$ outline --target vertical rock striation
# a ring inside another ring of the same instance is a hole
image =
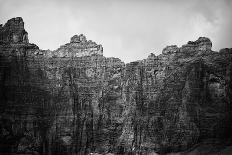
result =
[[[231,109],[232,93],[232,49],[223,49],[217,52],[211,50],[212,44],[208,38],[202,37],[195,41],[191,41],[179,48],[175,45],[167,46],[159,56],[152,54],[146,59],[125,64],[119,58],[107,58],[103,56],[103,50],[102,46],[86,38],[83,34],[73,36],[70,42],[53,51],[40,49],[34,44],[29,43],[22,18],[18,17],[8,20],[5,25],[0,27],[0,134],[0,153],[43,154],[85,154],[96,153],[105,154],[109,153],[120,154],[146,154],[154,152],[163,153],[186,151],[211,139],[215,142],[224,141],[223,146],[231,145],[231,124],[232,114]],[[218,153],[224,148],[217,147],[208,154]]]

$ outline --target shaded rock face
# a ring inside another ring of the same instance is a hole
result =
[[[4,26],[0,25],[0,41],[3,42],[19,43],[23,42],[24,43],[28,43],[28,34],[24,29],[24,23],[22,18],[21,17],[17,17],[9,20],[7,22]]]
[[[209,52],[210,54],[212,46],[212,42],[207,38],[203,37],[199,37],[198,40],[194,41],[190,41],[185,45],[183,45],[180,49],[180,53],[183,53],[188,56],[193,56],[199,54],[204,54]]]
[[[223,49],[218,52],[211,51],[212,43],[208,38],[200,37],[196,42],[190,42],[179,48],[174,45],[165,47],[161,55],[150,54],[147,59],[126,64],[117,58],[107,58],[103,56],[103,49],[101,45],[89,40],[83,35],[74,35],[70,42],[53,51],[47,50],[40,50],[36,45],[29,43],[25,36],[24,24],[21,18],[12,18],[0,29],[0,111],[0,153],[44,154],[88,154],[92,153],[99,154],[139,154],[181,152],[185,152],[196,144],[200,144],[209,139],[214,139],[218,141],[226,141],[226,145],[231,145],[231,129],[232,109],[231,105],[232,97],[232,53],[231,49]]]
[[[163,49],[162,54],[164,55],[173,54],[177,52],[178,52],[179,49],[178,48],[176,45],[171,45],[173,46],[167,46],[167,47]]]

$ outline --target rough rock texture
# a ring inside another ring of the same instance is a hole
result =
[[[24,23],[22,18],[20,17],[16,17],[18,18],[13,18],[7,21],[7,22],[4,26],[0,25],[0,42],[5,42],[22,43],[28,43],[28,34],[24,29]]]
[[[87,41],[85,36],[82,34],[80,35],[75,35],[71,38],[70,43],[68,43],[62,46],[56,50],[54,51],[46,50],[48,51],[43,51],[41,54],[47,57],[69,57],[67,58],[74,57],[80,57],[98,55],[103,55],[103,49],[102,45],[98,45],[94,42],[91,40],[89,40]]]
[[[88,154],[145,154],[181,152],[183,154],[199,154],[226,153],[230,152],[232,143],[231,139],[232,115],[232,49],[223,49],[217,52],[211,50],[212,44],[208,38],[201,37],[196,41],[191,41],[179,48],[175,45],[167,46],[158,57],[153,54],[149,55],[147,59],[125,64],[118,58],[107,58],[103,56],[103,47],[90,40],[88,41],[84,35],[74,35],[69,42],[54,51],[46,50],[40,50],[36,45],[29,43],[22,18],[18,17],[10,20],[0,29],[0,153],[12,154],[16,153],[27,154]]]
[[[145,60],[131,63],[126,65],[126,73],[128,92],[128,97],[125,103],[130,105],[131,117],[127,122],[136,126],[137,133],[130,133],[135,141],[135,146],[138,145],[138,151],[152,149],[162,153],[183,151],[189,148],[195,144],[204,140],[213,138],[218,139],[226,139],[231,137],[231,68],[231,49],[227,49],[216,52],[207,49],[203,51],[201,46],[207,46],[200,42],[201,38],[196,41],[199,44],[197,48],[202,50],[193,50],[194,54],[186,54],[184,48],[177,49],[175,45],[164,49],[163,54],[158,56],[152,55]],[[174,52],[166,52],[168,51],[176,51]]]

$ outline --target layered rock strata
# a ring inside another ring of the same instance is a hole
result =
[[[227,48],[217,52],[211,50],[212,44],[208,38],[202,37],[195,41],[191,41],[179,48],[175,45],[167,46],[159,56],[152,54],[146,59],[125,64],[119,58],[107,58],[103,56],[103,50],[102,46],[86,38],[83,34],[73,36],[70,42],[53,51],[40,49],[34,44],[29,43],[22,18],[18,17],[9,20],[5,25],[0,28],[0,142],[0,152],[11,154],[15,153],[32,154],[88,154],[92,153],[107,154],[138,154],[182,152],[186,153],[198,145],[204,144],[210,140],[215,145],[223,141],[223,145],[211,149],[206,153],[220,153],[226,147],[231,145],[232,93],[232,50]]]

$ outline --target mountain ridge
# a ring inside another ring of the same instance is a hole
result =
[[[165,47],[160,55],[150,54],[147,59],[126,63],[122,62],[119,58],[104,57],[102,46],[92,41],[88,41],[83,34],[73,36],[68,43],[53,51],[40,49],[37,45],[29,43],[28,35],[24,28],[23,18],[18,17],[9,20],[5,25],[0,28],[0,108],[1,112],[0,117],[0,153],[63,154],[88,154],[92,153],[109,154],[150,154],[154,153],[165,154],[176,152],[182,152],[186,154],[196,145],[195,153],[222,153],[227,146],[231,146],[232,102],[232,49],[226,48],[217,52],[211,50],[212,42],[207,37],[200,37],[195,41],[190,41],[180,47],[173,45]],[[223,146],[218,144],[223,141]]]

